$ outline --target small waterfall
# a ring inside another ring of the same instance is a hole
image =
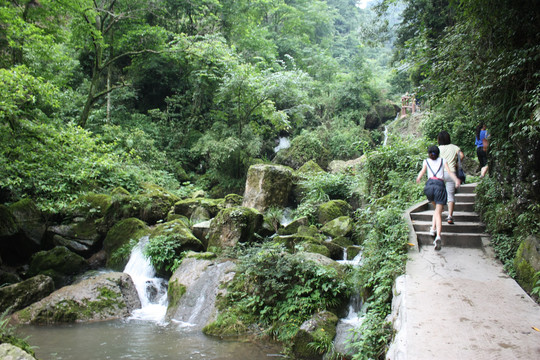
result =
[[[345,347],[351,335],[351,330],[357,328],[362,324],[364,311],[363,306],[364,305],[361,297],[358,292],[350,297],[348,311],[346,317],[339,319],[336,329],[336,335],[334,339],[334,346],[337,351],[344,354],[348,354],[349,350]],[[357,267],[362,266],[362,254],[361,250],[352,260],[347,260],[347,251],[345,248],[344,253],[344,260],[339,261],[340,263],[347,264]]]
[[[274,148],[274,152],[276,153],[280,150],[282,149],[286,149],[290,147],[290,142],[288,138],[286,137],[280,137],[279,140],[279,144]]]
[[[146,320],[154,321],[160,323],[164,321],[167,308],[167,282],[163,279],[157,278],[155,270],[148,259],[144,256],[143,251],[149,237],[145,236],[139,240],[139,243],[133,248],[128,262],[124,270],[124,272],[130,275],[136,287],[141,304],[141,309],[138,309],[133,312],[131,319]]]
[[[385,124],[384,131],[384,137],[383,146],[386,146],[387,145],[388,135],[388,128]]]

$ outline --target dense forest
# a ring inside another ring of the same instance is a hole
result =
[[[538,268],[515,260],[527,241],[538,242],[540,221],[540,10],[535,0],[373,0],[368,8],[361,8],[356,0],[206,0],[194,1],[158,0],[0,0],[0,204],[5,207],[30,198],[48,221],[63,222],[77,198],[96,193],[109,194],[119,187],[132,194],[145,193],[151,184],[181,199],[200,193],[207,198],[221,198],[231,194],[243,195],[248,169],[255,164],[281,164],[297,170],[310,161],[326,171],[332,161],[366,158],[362,170],[342,175],[326,173],[303,178],[304,195],[297,204],[296,217],[307,216],[316,227],[315,208],[328,199],[346,199],[355,209],[355,236],[362,239],[365,254],[370,256],[355,280],[370,304],[363,328],[352,340],[353,359],[381,358],[393,334],[385,320],[390,308],[392,281],[402,272],[407,236],[399,217],[406,207],[421,198],[421,188],[413,182],[428,144],[434,144],[438,132],[445,129],[465,152],[471,177],[477,174],[474,139],[476,125],[485,123],[490,134],[489,175],[478,185],[478,211],[482,214],[499,258],[527,291],[540,294]],[[415,93],[422,111],[419,137],[414,137],[394,122],[387,146],[383,146],[384,127],[396,117],[404,93]],[[287,342],[297,328],[279,327],[277,318],[264,319],[278,339]],[[268,260],[257,258],[257,250],[247,250],[244,268],[263,268]],[[275,152],[279,138],[288,138],[291,147]],[[245,295],[233,292],[240,304]],[[319,344],[326,352],[330,345]]]

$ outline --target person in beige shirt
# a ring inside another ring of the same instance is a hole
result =
[[[446,131],[441,131],[438,135],[437,139],[438,141],[440,152],[440,156],[445,159],[454,175],[457,175],[458,165],[458,156],[463,161],[464,154],[459,147],[451,143],[450,134]],[[448,214],[447,221],[450,225],[454,223],[453,216],[455,201],[455,192],[456,186],[454,181],[450,174],[445,173],[444,179],[448,197]]]

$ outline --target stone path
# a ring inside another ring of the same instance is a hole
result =
[[[489,240],[470,203],[474,203],[474,196],[466,195],[474,192],[474,185],[463,186],[461,198],[455,200],[462,203],[461,207],[456,207],[455,225],[444,226],[442,251],[433,251],[432,238],[425,236],[425,221],[430,211],[426,204],[422,203],[410,210],[411,241],[416,245],[410,251],[405,274],[396,280],[392,318],[397,334],[387,354],[387,359],[405,360],[442,359],[457,360],[506,359],[540,359],[540,333],[533,328],[540,329],[540,306],[529,297],[514,280],[504,273],[502,265],[494,256]]]

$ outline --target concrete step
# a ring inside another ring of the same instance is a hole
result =
[[[461,233],[459,234],[468,233],[478,233],[483,234],[485,230],[484,224],[477,222],[468,222],[456,223],[452,225],[447,223],[446,221],[443,221],[442,228],[442,234],[451,233]],[[427,232],[431,229],[432,221],[416,221],[412,221],[414,229],[417,233],[420,232]]]
[[[482,238],[490,235],[482,233],[447,233],[443,231],[441,236],[442,242],[443,247],[447,246],[451,247],[472,248],[482,248]],[[432,246],[435,238],[428,233],[430,232],[420,232],[416,232],[419,245],[424,246]]]
[[[455,224],[466,222],[480,222],[480,216],[473,212],[468,212],[454,211],[453,217]],[[413,221],[431,221],[433,214],[433,210],[425,210],[422,211],[410,213],[411,219]],[[446,222],[447,212],[446,209],[443,213],[443,222]]]
[[[474,202],[462,202],[456,201],[454,209],[454,211],[465,212],[474,212],[475,210],[475,206]],[[430,203],[427,207],[428,210],[433,210],[434,206]],[[445,206],[444,209],[447,210],[447,206]]]
[[[474,203],[475,201],[476,194],[472,193],[456,193],[455,195],[456,203]]]
[[[472,183],[470,184],[464,184],[459,187],[457,191],[460,193],[474,193],[477,183]]]

